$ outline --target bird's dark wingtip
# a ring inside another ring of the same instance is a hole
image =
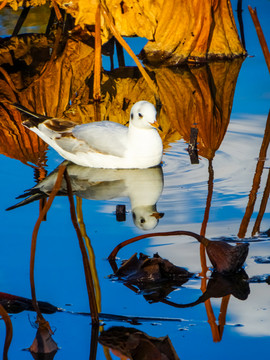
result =
[[[27,116],[28,116],[28,119],[24,121],[23,120],[23,125],[29,128],[31,127],[35,127],[46,120],[52,118],[47,116],[35,113],[28,109],[22,105],[18,103],[14,103],[10,105],[14,107],[18,110]]]
[[[28,204],[33,202],[47,197],[46,194],[41,191],[33,189],[33,192],[29,192],[19,196],[16,198],[19,199],[24,197],[28,197],[18,203],[14,205],[7,208],[6,211],[9,211],[14,209]]]

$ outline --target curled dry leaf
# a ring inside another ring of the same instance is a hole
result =
[[[119,354],[123,355],[132,360],[180,360],[174,349],[170,340],[167,336],[158,338],[152,337],[141,331],[135,328],[119,327],[112,327],[108,330],[104,331],[100,334],[99,341],[102,345],[106,346],[115,351]]]
[[[139,289],[147,301],[151,302],[151,303],[160,301],[166,297],[171,292],[188,281],[192,276],[194,275],[184,268],[176,266],[167,260],[162,258],[157,253],[151,258],[141,253],[139,258],[136,253],[128,260],[124,261],[121,267],[115,272],[115,276],[119,278],[119,280],[123,281],[126,286],[134,286]]]
[[[245,261],[247,257],[249,248],[249,243],[238,243],[234,246],[227,243],[223,241],[213,241],[206,239],[202,242],[206,247],[206,251],[209,258],[215,270],[220,273],[233,273],[237,272],[242,268]]]

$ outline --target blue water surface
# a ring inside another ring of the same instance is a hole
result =
[[[123,284],[110,277],[113,272],[107,258],[114,247],[120,242],[144,232],[133,223],[130,200],[125,196],[110,200],[81,200],[85,226],[93,248],[101,295],[101,312],[107,314],[147,317],[147,321],[141,321],[137,324],[107,319],[103,321],[105,330],[113,326],[135,327],[153,337],[160,337],[168,335],[179,358],[183,360],[208,359],[250,359],[266,357],[269,352],[270,314],[269,286],[266,282],[249,284],[251,292],[244,302],[232,295],[229,300],[224,330],[217,341],[211,329],[211,325],[203,303],[193,307],[183,309],[170,306],[160,302],[148,303],[141,293],[136,294]],[[214,187],[206,234],[209,239],[236,239],[245,212],[263,137],[270,103],[270,77],[246,3],[243,1],[243,17],[247,50],[249,55],[243,63],[237,81],[229,126],[222,142],[213,159]],[[55,198],[46,220],[41,225],[38,235],[35,265],[35,285],[38,299],[48,302],[64,310],[45,316],[54,331],[53,337],[60,348],[54,359],[88,359],[90,354],[91,324],[88,299],[81,253],[75,231],[71,221],[68,198],[64,196]],[[0,154],[1,178],[0,276],[1,292],[31,298],[29,275],[29,266],[32,232],[38,217],[38,201],[7,213],[6,208],[16,203],[15,197],[35,185],[33,168]],[[209,161],[201,156],[199,166],[191,165],[184,140],[175,141],[165,152],[162,167],[164,179],[164,187],[157,203],[158,211],[164,213],[156,228],[148,231],[190,230],[200,234],[208,192]],[[156,253],[178,266],[182,266],[197,275],[168,295],[168,299],[176,303],[189,303],[201,297],[200,261],[199,244],[195,239],[188,237],[159,237],[145,239],[124,248],[118,253],[118,263],[134,254],[141,252],[150,256]],[[32,344],[36,331],[36,313],[28,311],[11,315],[13,336],[9,352],[9,360],[31,359],[30,351],[22,351]],[[249,255],[245,264],[245,269],[249,277],[270,273],[270,264],[256,264],[253,256],[270,256],[269,238],[257,234],[256,241],[250,242]],[[270,44],[270,0],[250,0],[250,5],[256,8],[266,39]],[[245,238],[249,242],[254,223],[257,217],[270,166],[267,157],[255,206]],[[50,148],[47,153],[47,171],[52,171],[62,162],[62,158]],[[115,211],[118,204],[126,205],[126,221],[117,223]],[[216,324],[219,323],[221,298],[211,300]],[[130,45],[137,55],[146,41],[146,39],[129,39]],[[270,217],[268,204],[260,228],[262,232],[268,230]],[[0,321],[0,355],[4,349],[5,323]],[[99,343],[96,359],[106,359],[103,348]],[[109,70],[109,58],[103,57],[104,68]],[[134,65],[126,53],[126,66]],[[6,30],[0,21],[2,37]],[[237,1],[233,0],[231,5],[236,9]],[[111,359],[119,358],[111,353]],[[166,322],[159,318],[167,318]]]

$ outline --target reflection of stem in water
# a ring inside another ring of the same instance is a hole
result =
[[[219,323],[219,334],[221,340],[223,334],[225,323],[226,325],[226,315],[229,302],[231,294],[224,296],[222,299],[220,310],[219,319],[218,317]]]
[[[90,353],[89,360],[96,360],[97,353],[98,341],[99,330],[99,326],[96,325],[98,324],[96,324],[91,327],[91,338],[90,349]]]
[[[63,174],[66,168],[66,166],[64,165],[60,165],[59,167],[57,179],[55,183],[54,187],[50,195],[46,204],[40,213],[39,217],[35,225],[32,236],[31,250],[30,261],[30,278],[31,290],[33,306],[35,310],[37,313],[37,318],[38,322],[45,322],[45,320],[42,315],[38,306],[35,289],[34,276],[35,253],[36,249],[37,236],[40,225],[45,215],[49,209],[52,203],[54,198],[58,192],[61,186]]]
[[[82,198],[78,197],[76,197],[77,206],[76,207],[77,217],[80,228],[81,233],[85,241],[85,243],[88,253],[89,264],[93,278],[93,280],[95,291],[98,310],[98,312],[101,312],[101,294],[99,282],[96,268],[94,251],[93,250],[90,239],[87,234],[86,231],[85,225],[83,220],[82,205]]]
[[[208,193],[207,197],[205,210],[204,217],[201,228],[200,235],[204,237],[206,232],[207,223],[208,223],[213,191],[214,172],[212,164],[212,160],[209,160],[208,169],[209,174],[208,183]],[[216,342],[220,341],[221,339],[216,322],[216,320],[210,299],[207,299],[204,303],[207,315],[209,325],[210,325],[213,338],[213,341]],[[200,255],[202,271],[200,275],[202,276],[201,281],[201,290],[203,293],[206,291],[207,283],[206,273],[208,269],[206,259],[206,254],[205,247],[201,242],[200,247]]]
[[[53,0],[52,0],[52,4],[55,11],[55,16],[56,14],[57,20],[58,22],[62,22],[63,20],[62,16],[57,3]]]
[[[112,360],[112,358],[110,354],[109,348],[108,347],[103,345],[103,349],[106,360]]]
[[[98,325],[99,322],[97,305],[95,295],[93,280],[91,270],[89,265],[87,253],[84,244],[83,237],[81,233],[80,228],[77,221],[72,190],[69,177],[66,170],[64,174],[67,185],[68,196],[70,204],[70,210],[72,222],[77,235],[82,256],[85,273],[86,283],[88,293],[90,309],[91,313],[91,318],[94,325]]]
[[[119,67],[125,67],[125,62],[123,48],[121,44],[115,39],[116,48],[117,54],[117,56]]]
[[[47,25],[45,33],[46,36],[50,36],[49,35],[54,25],[56,16],[54,7],[52,7],[51,10],[49,19]]]
[[[9,75],[1,66],[0,68],[0,72],[1,72],[11,88],[15,93],[19,93],[27,89],[29,89],[39,81],[43,79],[43,78],[50,70],[56,57],[59,50],[59,46],[61,38],[62,32],[62,28],[59,26],[56,34],[55,41],[50,60],[44,66],[40,72],[39,77],[35,79],[26,87],[21,89],[17,89],[14,84]]]
[[[34,175],[34,177],[37,183],[39,183],[46,178],[47,172],[44,168],[45,167],[38,167],[40,168],[35,168]],[[46,203],[46,198],[44,198],[39,200],[39,212],[41,212],[44,207]],[[46,213],[45,215],[43,221],[46,221]]]
[[[59,47],[62,36],[62,27],[60,26],[58,26],[57,31],[55,38],[55,42],[53,48],[50,60],[45,64],[40,73],[38,78],[32,81],[32,83],[26,88],[28,89],[32,86],[38,81],[42,80],[47,73],[51,70],[51,68],[59,50]]]
[[[22,10],[17,22],[13,31],[12,36],[17,36],[24,22],[25,21],[28,14],[31,8],[31,6],[23,6],[23,10]]]
[[[211,206],[211,202],[213,193],[213,187],[214,173],[212,164],[212,160],[209,160],[208,170],[209,174],[208,185],[208,192],[205,209],[203,222],[201,228],[200,235],[204,237],[206,232],[206,229],[209,217],[210,210]],[[202,244],[200,244],[200,255],[202,270],[202,274],[205,278],[206,273],[208,269],[206,262],[205,246]],[[204,292],[205,290],[206,286],[203,290]]]
[[[6,334],[3,352],[3,360],[7,360],[8,358],[8,352],[12,339],[13,333],[13,329],[12,324],[10,318],[8,314],[2,305],[0,303],[0,315],[4,321],[5,322],[6,330]]]
[[[17,93],[21,90],[17,90],[14,84],[6,70],[4,68],[0,67],[0,71],[4,77],[11,89],[16,93]]]
[[[242,5],[242,0],[238,0],[237,7],[237,15],[239,24],[240,32],[240,33],[242,44],[245,50],[246,50],[245,40],[244,29],[242,13],[243,12]]]
[[[256,200],[258,190],[260,186],[260,183],[263,170],[270,139],[270,110],[269,112],[266,124],[265,131],[261,147],[257,164],[254,176],[253,181],[252,187],[249,195],[249,199],[244,216],[240,225],[238,236],[240,238],[244,238],[246,233],[249,222],[253,212]]]
[[[269,71],[270,73],[270,55],[269,51],[264,35],[259,21],[257,16],[257,12],[256,9],[252,9],[251,6],[248,6],[256,31],[259,39],[260,43],[265,59]]]
[[[101,12],[108,26],[109,26],[112,33],[120,44],[121,44],[134,61],[139,69],[142,75],[153,92],[157,95],[158,95],[158,90],[155,84],[150,77],[132,50],[126,42],[122,37],[118,31],[115,26],[112,18],[109,12],[104,4],[103,5],[104,1],[102,1],[101,6]]]
[[[100,101],[101,97],[101,91],[100,87],[101,77],[101,27],[100,10],[100,6],[98,3],[97,7],[95,19],[95,52],[94,73],[94,79],[93,92],[93,96],[94,100],[99,101]]]
[[[270,170],[269,170],[266,184],[263,195],[259,211],[252,231],[252,236],[255,236],[260,230],[260,226],[263,216],[265,212],[267,203],[269,198],[270,190]]]
[[[212,308],[210,300],[208,300],[205,302],[206,310],[207,310],[208,322],[211,328],[212,335],[214,343],[215,342],[219,342],[221,339],[221,338],[218,327],[216,323],[216,320],[213,309]]]

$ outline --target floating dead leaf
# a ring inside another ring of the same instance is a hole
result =
[[[208,282],[206,291],[203,295],[204,299],[211,298],[219,298],[223,297],[227,295],[232,295],[236,298],[240,300],[246,300],[250,292],[249,283],[249,279],[247,274],[243,269],[235,274],[229,275],[228,277],[216,272],[213,272]]]
[[[184,304],[179,304],[166,299],[162,302],[175,307],[182,308],[192,307],[202,303],[212,298],[222,298],[228,295],[232,295],[236,298],[240,300],[246,300],[250,293],[249,280],[248,276],[244,270],[242,270],[235,274],[225,276],[217,272],[213,272],[207,284],[206,290],[197,300],[190,303]]]
[[[43,327],[39,327],[36,333],[36,336],[32,344],[29,349],[34,359],[39,360],[37,359],[41,359],[52,360],[53,359],[58,349],[58,347],[55,341],[53,340],[51,332],[47,328]]]
[[[112,327],[100,334],[99,341],[102,345],[107,346],[120,356],[124,356],[129,359],[134,360],[180,360],[168,336],[158,338],[152,337],[143,332],[140,331],[135,328],[119,327]]]
[[[35,311],[35,310],[32,304],[32,299],[29,299],[22,297],[6,293],[0,292],[0,303],[5,309],[8,313],[19,313],[23,311]],[[54,313],[59,310],[58,309],[57,307],[47,302],[42,301],[38,301],[39,308],[42,313],[50,314]]]
[[[115,272],[115,276],[119,278],[126,285],[136,286],[144,296],[147,301],[152,302],[157,302],[163,299],[171,292],[175,290],[175,288],[181,286],[191,278],[194,275],[181,267],[176,266],[167,260],[162,258],[157,253],[151,258],[141,253],[138,258],[136,252],[129,260],[125,261],[119,269]]]
[[[247,257],[249,248],[249,243],[238,243],[233,246],[226,242],[222,241],[212,241],[205,238],[201,242],[205,245],[207,254],[215,270],[220,273],[235,273],[242,269],[244,263]]]

